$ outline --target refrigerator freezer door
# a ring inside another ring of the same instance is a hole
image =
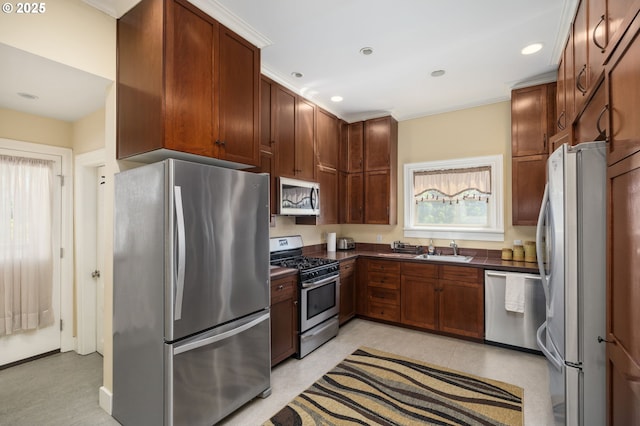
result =
[[[557,349],[549,337],[546,322],[541,325],[536,334],[538,346],[541,350],[547,359],[549,378],[549,388],[554,418],[556,425],[565,425],[566,419],[567,391],[566,384],[566,372],[567,368],[559,354]]]
[[[165,293],[165,340],[173,341],[261,310],[269,306],[269,176],[174,160],[169,160],[169,192],[167,246],[168,256]]]
[[[165,417],[164,425],[210,425],[214,424],[261,393],[268,394],[270,390],[270,324],[268,311],[264,311],[244,319],[222,326],[215,330],[184,340],[177,344],[166,344],[165,349],[168,362],[165,371],[166,390]]]

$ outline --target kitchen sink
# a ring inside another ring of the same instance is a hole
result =
[[[443,261],[448,262],[457,262],[466,263],[470,262],[473,258],[473,256],[453,255],[436,255],[422,254],[414,257],[415,259],[428,260]]]

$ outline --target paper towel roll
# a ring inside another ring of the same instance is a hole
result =
[[[327,251],[331,252],[335,252],[336,250],[336,233],[327,233]]]

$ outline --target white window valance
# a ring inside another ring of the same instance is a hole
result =
[[[417,197],[429,191],[436,191],[451,199],[468,190],[475,190],[484,194],[491,194],[491,167],[474,167],[476,168],[454,169],[440,170],[418,171],[414,173],[414,196]]]

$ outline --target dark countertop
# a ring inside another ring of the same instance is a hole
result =
[[[446,261],[435,261],[414,259],[416,254],[407,254],[354,249],[356,250],[348,250],[332,252],[322,250],[305,253],[305,255],[319,257],[341,261],[350,259],[354,259],[361,256],[371,258],[394,260],[412,261],[419,263],[428,263],[475,267],[490,270],[496,270],[512,272],[522,272],[526,273],[539,274],[537,263],[533,263],[521,261],[506,261],[499,258],[489,257],[483,254],[476,256],[468,263],[462,263]]]

